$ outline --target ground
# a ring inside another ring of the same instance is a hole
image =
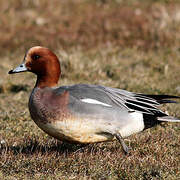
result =
[[[6,74],[9,70],[21,63],[26,50],[35,45],[47,46],[54,51],[60,59],[62,68],[62,74],[59,85],[66,85],[80,83],[102,84],[107,86],[125,89],[130,91],[151,94],[165,94],[180,95],[180,22],[180,2],[175,0],[149,0],[145,1],[137,0],[70,0],[62,1],[54,0],[53,3],[47,0],[37,1],[11,0],[0,2],[0,43],[0,78],[0,179],[145,179],[180,179],[180,123],[165,123],[131,136],[125,140],[126,144],[132,148],[130,155],[125,155],[118,141],[94,144],[85,146],[60,142],[41,131],[30,118],[27,105],[29,96],[36,79],[35,75],[28,73],[23,73],[12,75]],[[161,107],[170,114],[180,118],[180,104],[171,104]]]

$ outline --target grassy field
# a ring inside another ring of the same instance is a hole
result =
[[[180,95],[180,1],[170,0],[149,0],[145,1],[139,0],[70,0],[62,1],[56,0],[50,1],[46,0],[38,1],[11,0],[7,1],[2,0],[0,4],[0,78],[0,179],[140,179],[144,180],[151,179],[180,179],[180,123],[165,123],[131,136],[124,141],[133,149],[129,155],[124,154],[121,146],[117,141],[111,142],[94,144],[85,146],[69,144],[57,141],[40,130],[31,119],[29,113],[27,105],[29,96],[36,79],[35,75],[28,73],[22,73],[11,76],[6,73],[21,62],[26,50],[35,45],[45,46],[55,51],[60,59],[62,68],[62,77],[58,85],[82,83],[100,84],[132,91],[152,94],[167,94]],[[180,118],[180,104],[171,104],[162,107],[163,110],[167,111],[172,115]]]

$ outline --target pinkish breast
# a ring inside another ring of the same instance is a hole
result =
[[[34,88],[31,94],[29,101],[29,109],[32,119],[36,122],[34,123],[40,122],[45,124],[51,122],[51,121],[62,120],[67,116],[69,115],[66,104],[64,102],[64,98],[63,100],[64,92],[63,94],[56,97],[55,96],[50,88],[42,88],[44,89],[38,88]]]

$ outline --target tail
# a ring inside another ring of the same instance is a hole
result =
[[[163,116],[161,117],[157,117],[157,120],[160,121],[174,122],[180,122],[180,119],[177,118],[172,116]]]
[[[161,104],[170,103],[177,103],[176,101],[172,100],[169,99],[179,99],[180,97],[180,96],[164,95],[149,95],[145,94],[145,96],[143,93],[143,97],[144,96],[148,98],[154,99],[157,103]],[[157,120],[159,121],[174,122],[180,122],[180,119],[177,118],[172,116],[168,116],[166,113],[162,113],[162,112],[158,114],[155,114]]]
[[[160,103],[158,104],[171,103],[178,103],[175,101],[169,99],[180,99],[180,96],[166,95],[151,95],[143,94],[143,96],[154,99],[155,101],[156,99],[156,102]]]

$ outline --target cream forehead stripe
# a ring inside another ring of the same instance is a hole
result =
[[[30,48],[28,52],[32,52],[43,48],[44,50],[44,48],[40,46],[37,46]],[[47,48],[46,47],[46,49],[47,49]]]
[[[39,50],[43,49],[44,48],[40,46],[36,46],[31,48],[26,52],[25,57],[25,58],[31,54]],[[47,48],[46,47],[46,49],[47,49]]]
[[[104,103],[94,99],[86,98],[87,99],[82,99],[80,100],[86,103],[95,104],[106,106],[109,107],[113,107],[111,105]]]
[[[31,61],[31,57],[30,57],[32,53],[33,53],[43,48],[43,47],[40,46],[36,46],[31,48],[25,53],[24,60],[24,62],[28,63],[27,62]]]

